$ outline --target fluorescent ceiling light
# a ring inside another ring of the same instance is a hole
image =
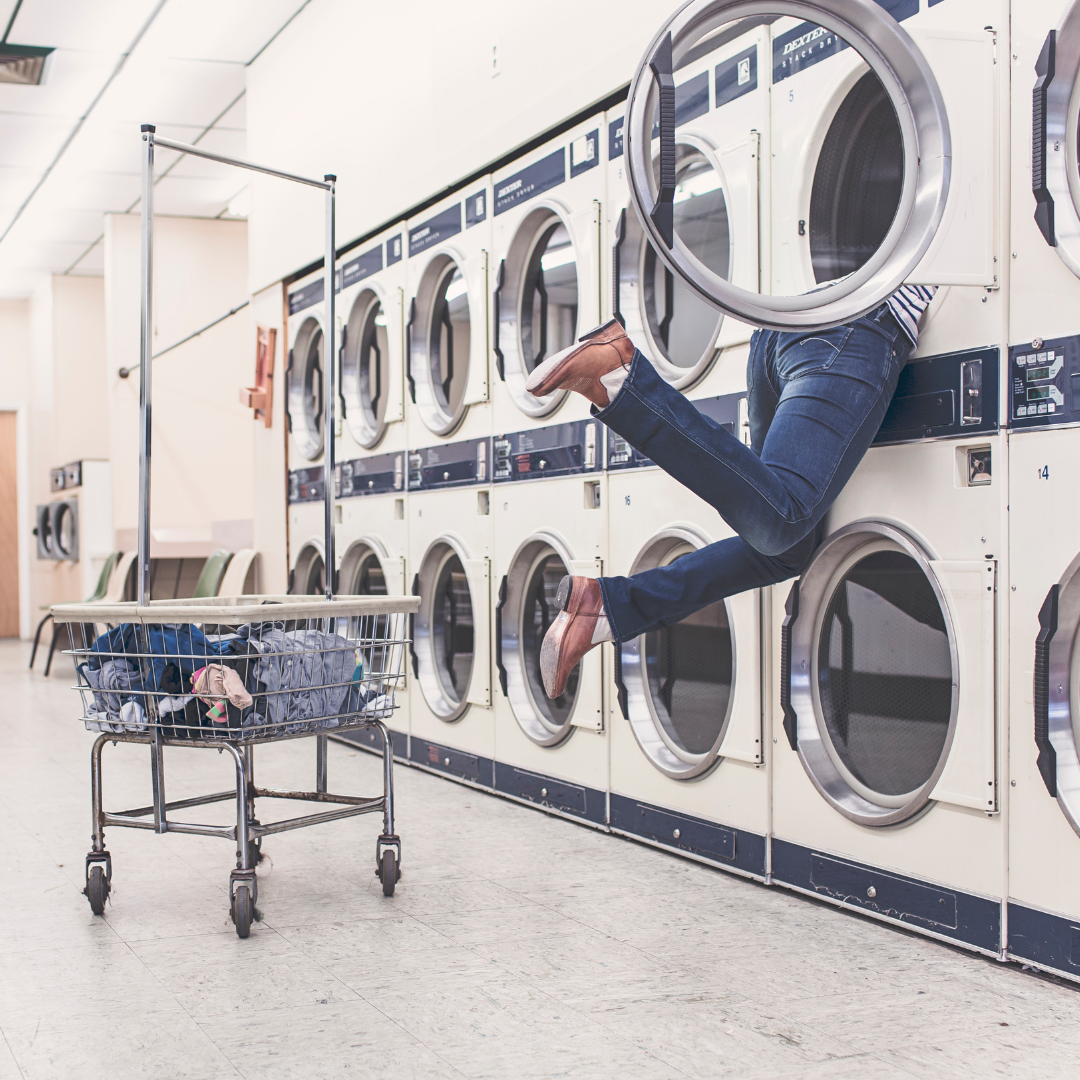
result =
[[[44,79],[48,58],[53,52],[54,48],[13,45],[5,42],[0,45],[0,83],[11,83],[29,85],[40,85]]]

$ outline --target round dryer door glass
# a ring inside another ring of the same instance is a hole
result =
[[[572,241],[567,228],[558,218],[553,218],[537,237],[526,268],[521,294],[520,343],[525,369],[530,372],[543,360],[572,345],[576,339],[578,295],[577,267]]]
[[[526,735],[534,742],[544,746],[554,746],[566,739],[573,730],[570,723],[577,700],[581,674],[579,662],[570,674],[563,695],[553,700],[545,694],[540,667],[541,650],[545,635],[559,613],[555,603],[559,582],[569,573],[566,558],[555,550],[545,538],[527,540],[514,556],[507,574],[505,598],[501,604],[502,662],[506,675],[506,692],[515,716]]]
[[[65,502],[60,505],[54,523],[54,537],[55,545],[60,555],[67,558],[78,558],[78,549],[76,513],[73,504]]]
[[[325,595],[325,578],[323,557],[316,548],[307,544],[302,550],[294,569],[292,585],[290,592],[296,595]]]
[[[471,595],[463,565],[457,554],[451,554],[443,563],[435,583],[431,620],[432,647],[436,674],[446,700],[455,706],[464,703],[473,668],[474,630]]]
[[[387,596],[387,584],[382,565],[376,553],[366,546],[358,546],[359,550],[350,551],[343,562],[343,579],[348,572],[346,592],[351,595],[366,596]]]
[[[436,288],[432,307],[429,334],[429,360],[431,384],[437,406],[447,419],[459,416],[462,409],[469,367],[471,331],[468,290],[464,276],[456,264],[450,263],[444,270]]]
[[[631,85],[624,128],[625,166],[634,208],[662,268],[642,277],[651,337],[676,367],[697,362],[711,326],[703,315],[682,343],[664,320],[679,303],[662,270],[669,270],[700,301],[749,324],[783,330],[805,330],[841,324],[874,310],[909,277],[939,230],[949,186],[951,145],[944,103],[931,68],[908,33],[881,5],[838,0],[690,0],[672,16],[650,44]],[[707,164],[679,147],[696,141],[709,147]],[[760,150],[768,146],[768,169],[760,168]]]
[[[649,339],[656,352],[681,372],[704,366],[703,362],[711,358],[720,323],[720,313],[692,290],[666,266],[651,243],[644,243],[643,252],[641,300],[643,304]],[[728,279],[730,272],[730,234],[727,207],[720,176],[702,150],[683,144],[676,144],[677,163],[674,208],[675,228],[694,256],[722,278]]]
[[[735,645],[728,605],[722,600],[703,609],[676,624],[652,631],[619,646],[627,715],[638,742],[655,767],[675,779],[695,779],[710,771],[719,761],[718,753],[730,720],[735,676]],[[652,540],[635,563],[632,573],[670,564],[705,545],[708,541],[680,529]]]
[[[365,291],[355,300],[345,332],[345,346],[342,361],[341,377],[346,419],[352,435],[361,446],[369,448],[377,444],[385,430],[385,416],[390,380],[390,361],[386,314],[377,296],[372,291]]]
[[[293,347],[288,384],[288,401],[293,437],[302,455],[310,461],[319,457],[323,449],[323,394],[324,348],[322,328],[315,319],[308,317],[302,324]]]
[[[952,657],[941,604],[922,569],[911,557],[899,551],[880,551],[859,560],[843,576],[829,602],[819,633],[816,669],[817,690],[828,741],[851,784],[872,799],[906,800],[932,778],[947,742],[952,711]]]
[[[784,723],[789,739],[794,735],[800,759],[821,795],[840,812],[861,825],[882,826],[905,822],[925,809],[946,763],[953,736],[959,699],[958,654],[951,613],[926,552],[916,540],[892,525],[865,520],[839,529],[820,546],[798,583],[798,606],[782,632],[788,635],[790,713]]]

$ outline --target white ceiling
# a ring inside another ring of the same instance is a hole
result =
[[[66,0],[0,0],[0,36],[15,11],[7,41],[12,44],[55,47],[42,86],[0,83],[0,298],[27,297],[42,276],[49,273],[99,275],[103,268],[103,214],[138,210],[141,170],[140,124],[154,122],[160,135],[242,158],[245,153],[245,67],[309,0]],[[158,149],[155,213],[204,217],[223,216],[246,184],[245,174],[227,166]]]

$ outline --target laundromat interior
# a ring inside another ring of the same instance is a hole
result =
[[[1080,1044],[1080,0],[557,0],[537,5],[312,0],[0,0],[0,701],[0,898],[0,1078],[735,1077],[1070,1077]],[[825,387],[880,377],[843,359],[862,325],[894,326],[892,378],[865,441],[784,570],[691,604],[673,592],[722,547],[777,566],[785,546],[756,543],[744,504],[774,499],[732,461],[804,482],[835,432],[762,451],[798,392],[820,412],[841,400]],[[666,583],[668,614],[620,640],[615,600],[626,579]],[[541,365],[599,363],[624,332],[636,353],[538,392]],[[588,627],[557,697],[546,664]],[[660,457],[661,428],[701,467]],[[895,303],[920,300],[908,332]],[[615,419],[633,395],[637,429]]]

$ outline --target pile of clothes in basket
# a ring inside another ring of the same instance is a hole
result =
[[[246,624],[222,634],[208,634],[193,624],[122,624],[100,635],[87,650],[78,655],[87,729],[102,732],[143,732],[160,725],[168,737],[201,739],[213,734],[235,734],[240,728],[244,737],[284,736],[389,716],[393,710],[393,679],[384,681],[370,671],[373,651],[368,648],[368,672],[365,676],[364,652],[346,637],[279,621]]]

